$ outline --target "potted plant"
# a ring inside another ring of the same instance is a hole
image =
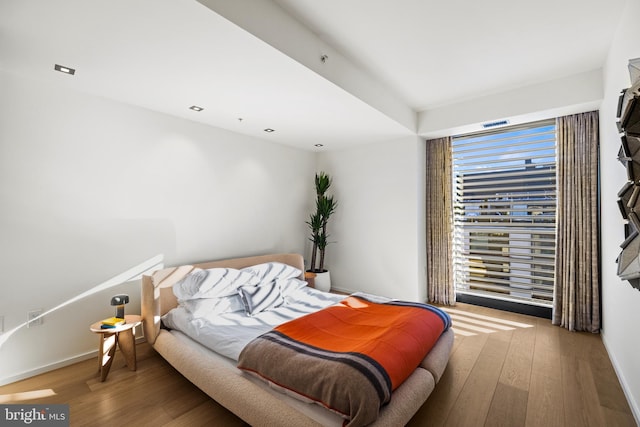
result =
[[[327,224],[330,217],[335,211],[337,204],[333,197],[326,194],[332,182],[331,177],[324,172],[320,172],[315,174],[316,204],[316,211],[310,215],[310,219],[306,222],[310,229],[311,233],[310,239],[313,244],[309,272],[316,274],[314,282],[316,288],[326,291],[330,290],[330,277],[329,272],[324,266],[326,246],[329,244],[327,229]]]

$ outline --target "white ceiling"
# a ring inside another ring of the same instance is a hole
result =
[[[413,108],[418,111],[524,86],[569,76],[602,67],[625,4],[625,0],[538,0],[534,1],[502,0],[393,0],[274,0],[321,37],[396,91]]]
[[[272,141],[311,150],[320,142],[330,149],[403,137],[415,132],[290,57],[194,0],[1,0],[0,5],[0,69],[10,72],[191,120]],[[415,112],[469,99],[568,76],[602,67],[626,0],[539,0],[532,2],[505,0],[466,1],[418,0],[272,0],[359,69],[393,93]],[[76,76],[67,76],[52,70],[55,63],[76,68]],[[194,104],[205,108],[199,114],[188,109]],[[274,133],[264,133],[265,128],[274,128]],[[247,14],[253,13],[248,1]]]

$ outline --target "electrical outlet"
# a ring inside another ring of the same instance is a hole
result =
[[[29,328],[42,325],[43,323],[43,317],[40,317],[43,311],[43,309],[37,309],[28,312],[28,320],[27,327]]]

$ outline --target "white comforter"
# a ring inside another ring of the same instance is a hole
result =
[[[222,355],[236,361],[241,351],[248,342],[282,323],[329,306],[342,300],[346,296],[326,293],[305,286],[288,294],[285,298],[285,304],[277,308],[259,313],[252,317],[247,315],[244,310],[233,311],[220,314],[211,314],[200,317],[195,317],[182,306],[173,309],[162,318],[164,324],[167,328],[179,330],[201,344]]]

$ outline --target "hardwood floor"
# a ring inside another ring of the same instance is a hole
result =
[[[443,377],[430,397],[407,426],[502,426],[509,427],[598,426],[637,426],[599,335],[584,333],[573,333],[551,325],[549,320],[458,303],[455,308],[445,308],[452,316],[456,337],[450,361]],[[138,371],[132,372],[126,367],[122,356],[118,352],[106,382],[100,383],[96,360],[92,359],[12,384],[0,387],[0,403],[69,403],[71,426],[104,426],[117,425],[140,426],[248,426],[243,421],[212,400],[180,375],[144,342],[137,347]]]
[[[587,333],[574,333],[551,325],[549,320],[458,303],[455,308],[445,308],[452,317],[456,338],[447,370],[431,396],[410,422],[408,426],[563,426],[599,426],[637,426],[599,335]]]

